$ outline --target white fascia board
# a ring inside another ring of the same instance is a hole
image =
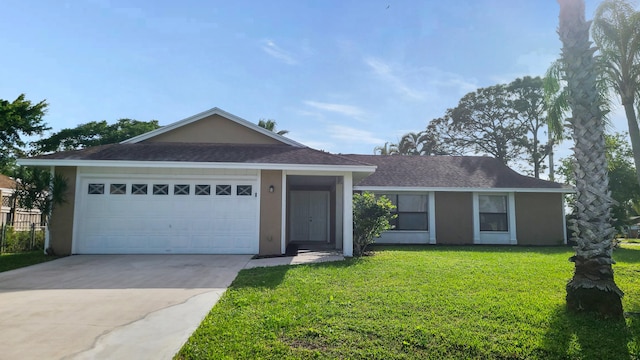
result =
[[[131,143],[137,143],[148,139],[172,130],[199,120],[212,115],[219,115],[255,131],[261,133],[278,141],[292,146],[301,147],[306,147],[306,146],[276,133],[260,127],[256,124],[250,122],[216,107],[213,108],[173,123],[123,141],[121,142],[122,144]]]
[[[65,166],[88,167],[125,167],[148,168],[187,168],[191,169],[195,168],[214,169],[248,169],[271,170],[309,171],[332,172],[357,172],[374,173],[376,166],[352,165],[327,165],[305,164],[255,163],[209,162],[192,162],[170,161],[132,161],[110,160],[80,160],[58,159],[18,159],[17,164],[25,166]]]
[[[544,188],[475,188],[431,187],[394,187],[372,186],[354,186],[353,189],[359,191],[395,192],[475,192],[481,193],[492,192],[501,192],[508,193],[506,192],[523,193],[575,193],[575,189]]]

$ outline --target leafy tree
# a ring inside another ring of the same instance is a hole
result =
[[[67,180],[59,174],[52,175],[48,170],[39,168],[33,168],[21,167],[16,170],[15,176],[16,180],[16,192],[20,207],[27,209],[39,209],[41,212],[41,226],[48,226],[53,207],[65,203],[65,197],[68,187]]]
[[[570,260],[576,264],[573,277],[566,286],[567,295],[566,299],[568,309],[577,312],[594,312],[601,315],[621,319],[623,316],[621,298],[623,293],[614,282],[612,264],[613,238],[616,230],[610,225],[612,200],[608,195],[607,161],[605,151],[603,112],[601,108],[602,101],[596,84],[597,70],[589,37],[590,22],[585,21],[585,9],[584,0],[559,0],[560,10],[558,33],[562,42],[562,64],[567,84],[568,100],[572,113],[570,125],[575,143],[574,152],[575,157],[576,201],[575,218],[572,222],[573,238],[576,242],[575,254]]]
[[[357,193],[353,195],[353,225],[354,237],[353,241],[354,249],[354,256],[358,257],[364,255],[366,250],[367,246],[375,242],[375,238],[380,237],[381,233],[391,228],[390,222],[396,215],[391,213],[395,207],[388,198],[383,196],[376,198],[373,193],[365,192],[361,194]]]
[[[545,160],[550,153],[552,144],[541,142],[540,137],[543,130],[547,124],[547,120],[544,88],[542,78],[525,76],[526,77],[516,79],[507,86],[507,90],[511,99],[511,105],[521,125],[527,132],[528,136],[522,138],[522,145],[527,155],[528,161],[533,167],[533,174],[535,178],[539,178],[541,169],[543,169]]]
[[[503,85],[496,85],[486,88],[481,88],[464,96],[459,102],[458,106],[448,110],[444,118],[437,120],[439,128],[447,132],[441,134],[442,140],[449,148],[449,153],[464,153],[471,152],[491,155],[506,164],[519,158],[522,152],[526,136],[526,129],[520,123],[508,97],[507,87]]]
[[[640,108],[640,12],[634,10],[629,2],[622,0],[605,0],[597,8],[593,22],[592,33],[593,39],[599,50],[599,60],[601,73],[608,84],[620,96],[621,102],[625,110],[633,152],[638,181],[640,182],[640,132],[636,112],[636,106]]]
[[[145,121],[134,120],[133,119],[119,119],[116,123],[109,125],[106,120],[98,121],[94,121],[78,125],[77,127],[64,129],[54,134],[47,138],[36,141],[32,143],[34,153],[43,153],[79,149],[94,146],[121,142],[132,137],[154,130],[160,127],[157,120]]]
[[[15,166],[15,159],[24,153],[23,148],[26,144],[22,136],[28,136],[39,135],[50,128],[42,121],[48,106],[45,99],[35,104],[25,98],[25,94],[20,94],[12,103],[7,100],[0,99],[0,172],[6,173],[10,173]]]
[[[260,119],[258,123],[258,126],[270,131],[275,132],[279,135],[285,135],[290,132],[288,130],[284,130],[276,131],[276,125],[277,125],[276,121],[275,121],[271,119]]]

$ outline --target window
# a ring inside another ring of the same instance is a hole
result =
[[[174,186],[174,195],[189,195],[190,193],[190,185],[186,184],[177,184],[175,185]]]
[[[110,194],[117,195],[126,194],[126,188],[127,188],[126,184],[111,184],[110,187]]]
[[[132,189],[131,193],[134,195],[146,195],[148,190],[147,189],[147,184],[132,184]]]
[[[390,222],[394,226],[393,230],[407,230],[428,231],[428,195],[424,194],[380,194],[388,197],[396,207],[394,211],[398,216]]]
[[[231,185],[216,185],[216,195],[231,195]]]
[[[507,199],[507,195],[478,195],[479,207],[480,231],[497,231],[504,232],[508,231]]]
[[[210,185],[195,185],[195,195],[210,195],[211,191],[211,189]]]
[[[104,194],[104,184],[89,184],[88,189],[88,194],[93,194],[91,195],[100,194]]]
[[[168,195],[168,184],[154,184],[153,187],[153,195]]]
[[[252,195],[252,186],[250,185],[238,185],[237,187],[236,194],[239,196],[248,196]]]

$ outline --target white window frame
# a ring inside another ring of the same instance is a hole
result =
[[[473,217],[474,235],[473,240],[474,244],[494,244],[517,245],[515,205],[515,196],[514,192],[473,192]],[[508,231],[480,231],[480,220],[479,197],[481,195],[488,195],[507,196],[507,211]]]
[[[435,192],[431,191],[422,192],[420,191],[401,191],[393,189],[385,190],[377,190],[373,191],[376,196],[385,195],[427,195],[427,214],[428,230],[390,230],[383,233],[383,236],[406,238],[406,240],[397,242],[398,243],[413,243],[436,244],[435,197]],[[424,238],[424,234],[426,234],[427,238]],[[383,243],[384,243],[384,240],[379,240]],[[389,243],[397,243],[393,241]]]

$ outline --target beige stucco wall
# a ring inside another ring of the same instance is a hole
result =
[[[558,245],[563,244],[564,238],[564,226],[562,210],[563,208],[563,194],[555,193],[515,193],[515,200],[516,224],[518,245]]]
[[[282,200],[282,171],[276,170],[261,170],[260,199],[260,226],[259,255],[279,255],[282,253],[281,248]],[[269,191],[269,186],[273,185],[275,190],[272,194]]]
[[[202,119],[167,132],[148,139],[142,142],[185,142],[208,143],[245,144],[281,144],[281,142],[218,115],[213,115]]]
[[[441,244],[473,244],[473,198],[472,193],[466,192],[435,192],[435,201],[436,243]]]
[[[65,203],[55,207],[50,220],[50,241],[49,245],[57,255],[70,255],[72,250],[73,223],[76,187],[76,177],[77,167],[55,167],[56,174],[61,174],[66,179],[67,185],[67,191],[65,195]]]

